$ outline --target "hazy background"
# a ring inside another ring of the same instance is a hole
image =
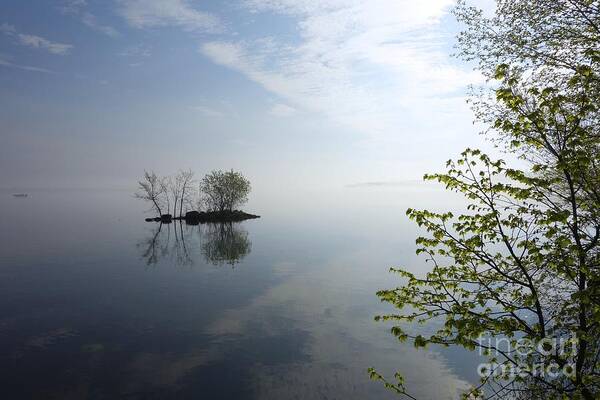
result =
[[[0,4],[0,204],[7,229],[0,231],[2,291],[0,364],[12,365],[3,381],[9,395],[31,385],[32,393],[96,390],[110,398],[113,391],[172,389],[173,383],[202,394],[251,381],[259,385],[258,396],[318,398],[318,394],[344,398],[391,396],[379,383],[370,382],[365,369],[373,365],[389,376],[397,369],[407,373],[407,382],[429,398],[450,398],[455,391],[476,380],[474,356],[455,351],[416,352],[410,344],[399,345],[386,324],[374,324],[372,316],[389,311],[374,292],[401,282],[388,272],[389,266],[401,266],[420,274],[427,270],[424,260],[414,254],[417,229],[404,215],[405,208],[458,209],[465,204],[436,185],[420,183],[423,173],[443,170],[445,162],[468,146],[490,148],[479,134],[466,101],[468,85],[484,83],[480,75],[450,56],[458,27],[449,13],[453,0],[244,0],[222,1],[184,0],[3,0]],[[253,250],[237,269],[217,268],[200,261],[192,268],[180,268],[168,257],[149,269],[140,253],[156,225],[143,222],[145,206],[131,195],[145,168],[167,175],[189,167],[200,176],[214,168],[241,170],[254,185],[247,211],[259,214],[262,219],[244,222]],[[240,373],[229,381],[205,379],[208,370]],[[284,349],[282,360],[270,366],[272,350]],[[29,192],[28,198],[12,197],[15,192]],[[491,1],[475,2],[490,11]],[[80,372],[74,379],[68,367]]]
[[[236,1],[148,0],[66,0],[48,1],[4,0],[0,6],[0,187],[7,189],[95,187],[130,188],[146,167],[165,175],[189,167],[201,175],[214,168],[233,168],[243,171],[253,183],[255,199],[311,198],[325,189],[365,183],[412,185],[424,172],[441,170],[445,161],[467,146],[482,147],[482,141],[465,100],[467,85],[481,83],[479,74],[450,56],[458,27],[449,12],[454,0],[403,1],[240,0]],[[490,10],[491,1],[475,2]]]

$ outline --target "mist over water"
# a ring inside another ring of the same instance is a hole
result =
[[[260,219],[222,226],[145,223],[144,205],[125,190],[31,190],[28,198],[14,198],[7,190],[0,194],[3,227],[0,236],[0,366],[3,371],[0,382],[7,398],[148,398],[333,399],[395,398],[378,383],[369,381],[366,369],[372,366],[388,376],[398,369],[405,375],[409,386],[422,398],[453,398],[457,391],[476,380],[476,358],[464,352],[415,351],[410,344],[399,344],[389,332],[390,325],[373,322],[374,315],[391,310],[374,296],[377,290],[401,285],[399,278],[387,272],[390,266],[403,266],[415,271],[425,271],[425,262],[414,255],[414,239],[419,231],[403,214],[407,207],[452,209],[460,204],[453,197],[435,188],[416,185],[367,186],[334,188],[328,192],[298,194],[285,192],[253,197],[245,210],[261,215]]]

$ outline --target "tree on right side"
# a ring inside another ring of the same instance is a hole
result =
[[[379,299],[392,305],[399,311],[376,318],[396,322],[391,332],[400,340],[410,340],[417,348],[433,344],[478,349],[488,357],[487,370],[481,370],[482,384],[463,394],[465,398],[560,399],[595,399],[600,397],[600,117],[598,107],[600,100],[600,2],[585,0],[499,0],[495,17],[488,19],[478,10],[461,2],[455,12],[468,28],[458,37],[462,57],[478,61],[480,70],[497,84],[488,92],[483,92],[475,98],[474,107],[478,119],[489,125],[488,134],[508,151],[519,156],[528,166],[522,170],[511,168],[502,160],[494,160],[477,150],[467,149],[457,161],[448,161],[446,173],[425,176],[463,195],[470,203],[462,215],[409,209],[407,215],[429,233],[417,239],[418,253],[425,255],[433,268],[423,276],[400,269],[392,269],[405,279],[400,287],[378,292]],[[414,399],[400,373],[390,381],[371,368],[371,376],[398,393]],[[413,329],[413,322],[432,324],[433,333],[424,336]],[[498,339],[507,339],[511,346],[498,346]],[[556,345],[570,343],[569,349]]]

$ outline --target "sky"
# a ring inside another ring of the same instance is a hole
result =
[[[191,167],[199,176],[213,169],[238,169],[262,190],[317,191],[322,188],[406,182],[420,179],[424,173],[443,170],[445,161],[469,146],[487,148],[466,102],[468,85],[483,83],[480,73],[451,56],[459,27],[450,12],[455,0],[226,0],[58,0],[54,1],[2,0],[0,10],[0,188],[51,187],[132,187],[146,168],[165,175]],[[489,9],[491,0],[474,3]]]

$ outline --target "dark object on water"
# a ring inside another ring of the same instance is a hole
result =
[[[232,211],[219,211],[203,212],[199,212],[199,222],[234,222],[243,221],[243,220],[260,218],[260,216],[246,213],[237,209]]]
[[[191,211],[186,213],[185,217],[177,217],[173,218],[170,214],[165,214],[160,217],[152,218],[146,218],[146,221],[153,221],[165,223],[169,223],[173,220],[185,220],[188,225],[198,225],[199,223],[216,222],[237,222],[250,219],[260,218],[260,216],[246,213],[238,210],[234,210],[232,211],[215,211],[205,212]]]
[[[188,211],[190,212],[186,212],[185,217],[186,224],[193,225],[198,225],[200,222],[201,216],[200,212],[196,211]]]
[[[185,213],[185,220],[189,220],[200,219],[201,213],[197,211],[190,211]]]
[[[16,193],[12,195],[15,197],[19,197],[21,198],[28,197],[28,194],[24,193]]]

